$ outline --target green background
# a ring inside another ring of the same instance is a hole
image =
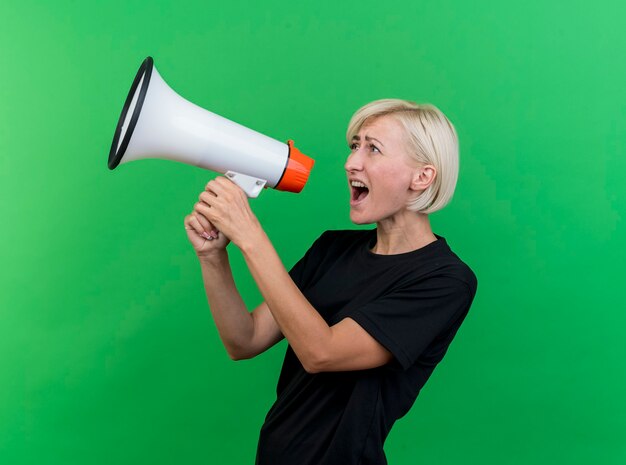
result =
[[[456,125],[461,142],[461,173],[456,195],[449,207],[431,217],[434,228],[478,274],[479,290],[470,315],[410,413],[396,424],[385,446],[390,464],[626,464],[626,345],[624,341],[625,186],[626,68],[626,6],[620,1],[570,2],[365,1],[321,2],[112,1],[101,2],[5,0],[0,5],[0,458],[1,464],[253,464],[258,431],[272,400],[285,342],[251,361],[232,363],[220,344],[206,304],[198,263],[184,233],[183,220],[212,173],[179,163],[152,159],[107,170],[106,159],[119,113],[139,63],[150,54],[164,79],[182,96],[210,110],[282,141],[292,137],[300,149],[317,160],[307,187],[298,195],[267,190],[251,204],[288,268],[324,229],[349,228],[348,193],[343,166],[348,151],[343,135],[352,112],[372,99],[395,97],[437,104]],[[255,306],[261,299],[237,250],[230,249],[235,275],[246,303]]]

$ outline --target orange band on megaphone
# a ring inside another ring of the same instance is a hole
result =
[[[289,149],[289,157],[285,171],[281,179],[274,189],[298,193],[302,190],[308,179],[311,170],[315,162],[313,159],[301,153],[294,145],[294,141],[290,140],[288,141]]]

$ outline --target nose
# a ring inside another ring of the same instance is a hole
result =
[[[360,150],[352,151],[348,157],[344,166],[345,169],[348,173],[362,170],[362,158],[360,154]]]

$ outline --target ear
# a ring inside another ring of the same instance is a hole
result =
[[[432,165],[424,165],[417,168],[413,177],[410,188],[415,191],[423,191],[427,189],[434,181],[437,175],[436,168]]]

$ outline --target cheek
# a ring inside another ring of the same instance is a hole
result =
[[[410,186],[411,178],[405,169],[394,169],[392,170],[386,170],[380,173],[380,180],[383,181],[379,184],[381,195],[393,198],[403,197],[407,192]]]

